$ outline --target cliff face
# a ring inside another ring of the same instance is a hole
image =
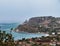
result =
[[[56,18],[51,16],[45,16],[43,17],[34,17],[29,19],[29,21],[25,21],[23,24],[18,26],[15,30],[15,32],[18,28],[18,32],[22,31],[27,32],[36,32],[47,31],[45,30],[52,27],[52,28],[56,27],[54,28],[60,28],[60,18]]]

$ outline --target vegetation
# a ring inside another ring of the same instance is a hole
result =
[[[0,29],[0,46],[14,46],[14,37],[13,39],[12,34],[9,34],[4,31],[1,31]]]
[[[24,38],[21,40],[14,41],[14,36],[13,38],[12,34],[9,34],[4,31],[1,31],[0,29],[0,46],[52,46],[50,44],[50,42],[53,46],[55,41],[55,45],[60,46],[60,44],[58,44],[60,41],[60,35],[58,34],[45,37],[43,36],[39,38],[35,37],[37,38],[24,39],[26,38]]]

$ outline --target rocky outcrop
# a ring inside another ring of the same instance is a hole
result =
[[[42,17],[34,17],[29,19],[29,21],[25,21],[23,24],[18,26],[15,30],[15,32],[18,28],[18,32],[22,31],[27,32],[37,32],[46,31],[47,28],[49,28],[53,27],[54,29],[54,27],[58,28],[56,27],[60,28],[60,18],[56,17],[49,16],[46,16]]]

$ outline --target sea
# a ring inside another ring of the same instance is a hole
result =
[[[12,31],[11,33],[13,36],[15,41],[16,40],[21,40],[23,38],[27,39],[30,38],[40,37],[44,36],[48,36],[48,34],[42,33],[33,33],[21,32],[17,33],[19,32]],[[5,31],[7,32],[5,33],[10,33],[12,27],[14,29],[20,24],[18,23],[0,23],[0,30]]]

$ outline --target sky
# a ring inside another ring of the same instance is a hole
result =
[[[45,16],[49,16],[60,17],[60,0],[0,0],[0,23],[4,23],[2,22],[6,23],[10,23],[10,22],[14,23],[15,22],[22,23],[26,20],[27,20],[32,17]]]

